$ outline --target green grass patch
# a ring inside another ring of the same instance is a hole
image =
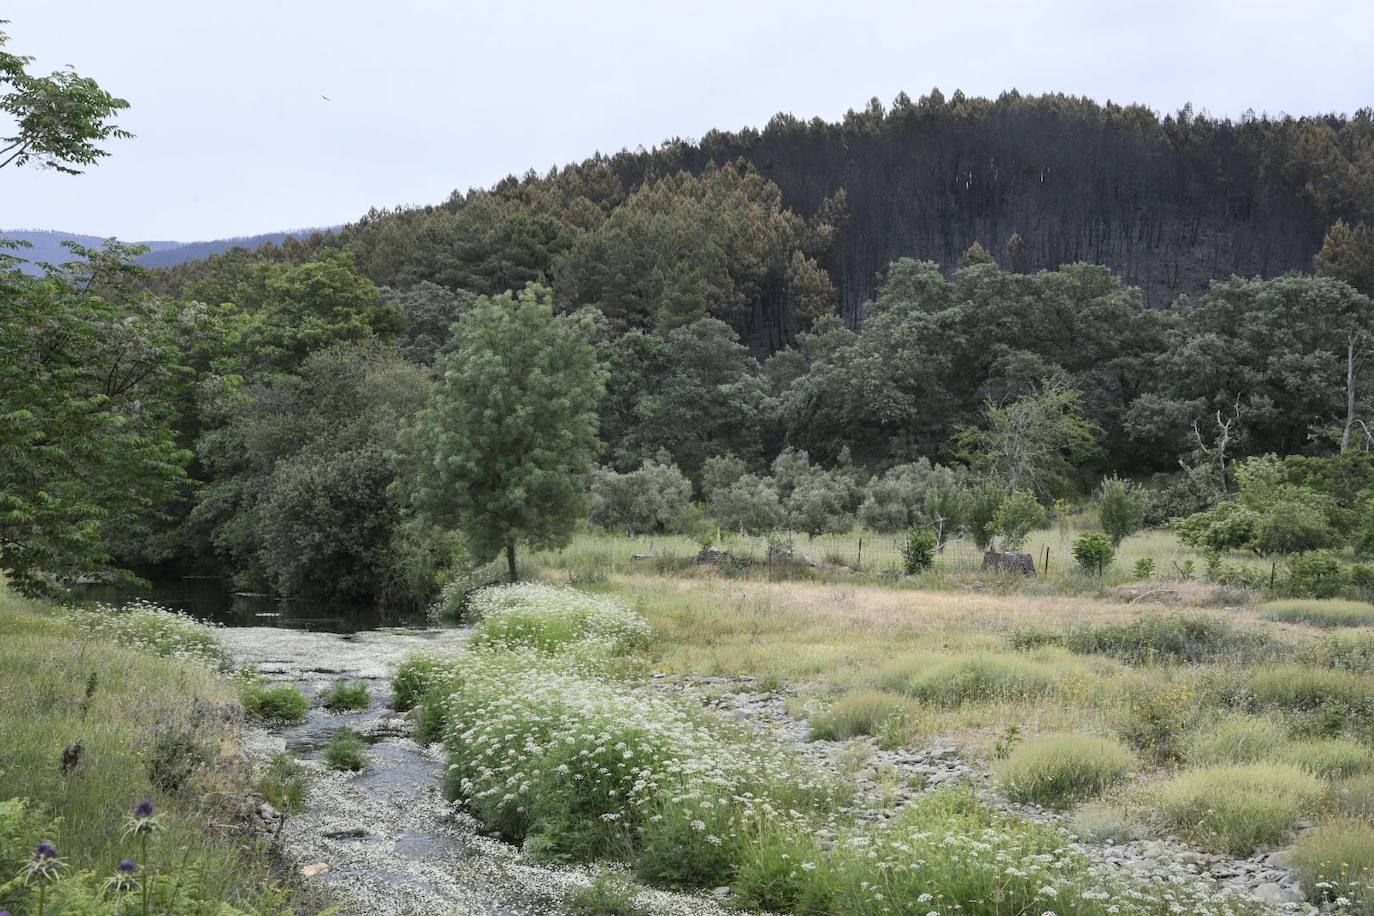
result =
[[[1374,774],[1367,773],[1334,782],[1328,792],[1328,798],[1336,810],[1351,817],[1374,820]]]
[[[905,746],[929,730],[929,712],[924,706],[905,695],[879,690],[857,690],[841,697],[811,719],[811,735],[813,739],[834,741],[863,736],[873,736],[879,739],[879,745],[889,749]]]
[[[1264,656],[1272,651],[1271,641],[1262,633],[1240,627],[1226,620],[1203,614],[1146,614],[1135,620],[1125,622],[1076,625],[1061,633],[1032,630],[1013,635],[1013,645],[1023,648],[1056,643],[1076,653],[1106,655],[1134,665],[1146,665],[1164,663],[1201,663],[1224,657],[1231,659],[1251,659]]]
[[[350,728],[343,728],[334,734],[327,743],[323,752],[324,760],[330,768],[343,771],[360,771],[367,766],[367,753],[366,744],[358,733]]]
[[[1054,807],[1063,807],[1094,796],[1123,781],[1135,766],[1135,760],[1129,749],[1114,739],[1089,735],[1059,735],[1039,738],[1019,744],[1006,759],[993,762],[993,773],[1002,791],[1012,800]]]
[[[1348,738],[1327,738],[1295,741],[1289,743],[1280,750],[1275,759],[1294,764],[1324,779],[1337,779],[1362,774],[1374,769],[1374,750]]]
[[[1277,622],[1296,623],[1325,628],[1374,626],[1374,605],[1366,602],[1330,599],[1286,599],[1264,603],[1258,610],[1261,617]]]
[[[1344,819],[1322,824],[1298,839],[1292,850],[1292,863],[1313,903],[1344,898],[1352,904],[1355,912],[1374,913],[1374,824],[1367,821]]]
[[[258,682],[250,682],[243,685],[241,692],[242,703],[248,712],[260,719],[273,722],[292,723],[304,721],[310,707],[310,701],[299,688],[289,685],[272,686]]]
[[[1299,659],[1307,664],[1367,675],[1374,674],[1374,631],[1332,633],[1304,646],[1300,652]]]
[[[340,680],[332,684],[321,697],[321,705],[332,712],[342,712],[366,709],[370,703],[370,693],[366,681],[346,681]]]
[[[1296,822],[1312,812],[1322,794],[1322,783],[1315,776],[1292,764],[1262,763],[1230,766],[1216,766],[1182,772],[1152,789],[1149,796],[1163,822],[1209,850],[1235,855],[1249,855],[1258,847],[1283,843],[1288,839]]]
[[[1252,673],[1249,683],[1250,692],[1259,704],[1294,711],[1343,711],[1360,714],[1374,709],[1374,680],[1349,671],[1292,664],[1259,667]]]
[[[60,906],[71,912],[105,912],[99,886],[123,857],[142,857],[136,841],[123,835],[124,822],[139,801],[150,798],[165,829],[149,837],[148,856],[156,912],[220,912],[222,902],[252,915],[292,911],[274,882],[267,847],[247,834],[215,835],[210,825],[232,824],[239,811],[233,801],[253,791],[234,744],[234,724],[241,715],[233,687],[203,661],[142,639],[126,645],[110,633],[82,626],[68,614],[17,598],[0,587],[0,803],[0,869],[6,882],[16,874],[15,861],[28,862],[38,841],[51,841],[70,868],[49,899],[51,913]],[[24,889],[0,894],[0,908],[17,914],[37,911]]]
[[[636,890],[629,882],[603,874],[590,884],[576,890],[565,900],[565,909],[573,916],[653,916],[649,911],[635,902]]]
[[[933,704],[950,707],[972,702],[1018,699],[1046,696],[1054,692],[1064,678],[1080,672],[1076,670],[1066,671],[1064,664],[1054,664],[1019,653],[977,653],[968,655],[939,656],[923,654],[901,657],[886,665],[876,677],[876,686],[884,690],[914,697]]]
[[[1192,767],[1250,763],[1277,758],[1288,741],[1285,732],[1281,726],[1269,719],[1247,715],[1235,715],[1204,724],[1186,737],[1183,743],[1183,759]]]
[[[256,788],[266,801],[285,814],[290,814],[300,810],[304,802],[309,786],[309,771],[287,753],[276,753],[258,767]]]
[[[589,644],[611,655],[622,655],[646,645],[650,634],[647,622],[616,599],[534,582],[482,589],[470,601],[469,612],[476,622],[471,640],[472,645],[479,648],[529,649],[542,652],[561,652],[577,644]]]
[[[117,607],[100,603],[89,609],[73,609],[67,612],[72,620],[85,632],[97,638],[164,657],[188,660],[218,668],[225,666],[226,658],[212,628],[189,616],[140,599]]]

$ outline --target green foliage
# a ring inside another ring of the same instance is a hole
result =
[[[574,326],[555,316],[548,291],[533,286],[522,293],[482,299],[455,324],[455,352],[440,361],[441,377],[427,407],[420,413],[409,449],[412,456],[412,499],[417,510],[438,525],[462,529],[475,560],[485,563],[505,549],[511,578],[515,577],[515,552],[518,542],[540,549],[565,544],[585,510],[585,477],[597,448],[595,404],[603,384],[593,351]]]
[[[1259,846],[1280,844],[1289,837],[1296,822],[1313,811],[1322,793],[1320,780],[1297,767],[1283,764],[1250,764],[1231,766],[1218,766],[1182,772],[1157,786],[1151,795],[1163,822],[1207,849],[1232,855],[1247,856]]]
[[[876,681],[880,687],[944,706],[957,706],[963,703],[997,699],[1026,698],[1051,694],[1065,673],[1059,666],[1020,655],[987,654],[948,657],[914,656],[895,660],[877,674]]]
[[[404,320],[404,330],[398,335],[397,346],[402,355],[409,360],[424,365],[432,365],[449,346],[451,326],[475,303],[477,296],[465,290],[452,290],[427,280],[404,289],[380,288],[379,295],[382,302],[400,312]]]
[[[1103,480],[1099,493],[1099,515],[1102,529],[1112,540],[1114,546],[1119,545],[1123,539],[1139,530],[1143,525],[1149,501],[1148,495],[1137,486],[1114,476]]]
[[[1167,614],[1150,613],[1129,622],[1073,625],[1061,636],[1051,635],[1038,641],[1058,643],[1076,653],[1092,653],[1108,655],[1134,665],[1146,665],[1156,663],[1198,663],[1224,658],[1247,660],[1265,656],[1273,649],[1267,634],[1236,625],[1220,617],[1204,614]]]
[[[212,628],[184,614],[141,600],[128,603],[117,608],[99,603],[89,610],[72,610],[70,616],[80,629],[93,637],[166,657],[191,660],[213,668],[222,667],[226,662],[226,656]]]
[[[1072,554],[1080,570],[1086,574],[1102,576],[1115,559],[1115,550],[1110,536],[1097,532],[1087,532],[1076,538],[1072,546]]]
[[[286,815],[299,811],[304,803],[309,786],[309,770],[284,751],[272,755],[259,769],[255,788],[269,804]]]
[[[261,683],[247,683],[241,690],[241,701],[248,712],[263,720],[275,722],[292,723],[304,720],[310,707],[310,700],[297,688],[290,685],[267,686]]]
[[[625,881],[602,875],[593,882],[574,891],[565,902],[566,909],[573,916],[651,916],[650,911],[635,903],[635,889]]]
[[[788,526],[791,530],[803,532],[812,537],[823,533],[849,531],[854,521],[853,509],[859,495],[857,487],[843,470],[827,471],[811,464],[808,454],[787,448],[775,460],[773,466],[773,480],[778,490]]]
[[[1012,550],[1019,550],[1031,531],[1043,527],[1046,521],[1046,511],[1032,492],[1024,490],[1012,492],[999,506],[993,518],[992,525],[993,529],[1003,540],[1006,547]]]
[[[350,728],[343,728],[334,734],[327,743],[323,752],[324,760],[331,769],[356,772],[367,767],[367,755],[366,746],[358,733]]]
[[[0,257],[0,298],[5,304],[5,320],[0,323],[0,571],[16,590],[33,595],[53,592],[53,582],[108,570],[119,544],[143,537],[184,487],[189,453],[179,447],[173,427],[177,399],[187,394],[186,342],[197,320],[196,309],[167,306],[133,290],[137,272],[129,261],[139,251],[112,243],[102,251],[75,250],[90,259],[77,271],[36,278],[21,274]]]
[[[1113,739],[1087,735],[1060,735],[1039,738],[1022,743],[1005,759],[994,762],[993,772],[1003,791],[1013,800],[1061,808],[1097,795],[1123,780],[1134,767],[1134,757],[1128,749]]]
[[[1337,898],[1344,898],[1355,906],[1357,912],[1374,912],[1374,826],[1367,821],[1344,819],[1322,824],[1299,838],[1293,846],[1290,859],[1312,903],[1317,904]]]
[[[1136,562],[1133,568],[1133,577],[1143,581],[1152,579],[1156,571],[1156,561],[1152,558],[1140,558]]]
[[[710,491],[706,495],[711,516],[722,528],[760,534],[781,528],[785,524],[786,516],[781,504],[776,486],[772,480],[751,474],[745,474],[726,486]]]
[[[33,58],[14,55],[4,51],[9,36],[0,31],[0,108],[15,133],[0,138],[0,168],[30,164],[69,174],[75,174],[109,154],[99,145],[108,139],[129,139],[133,135],[109,121],[113,116],[129,107],[128,102],[105,91],[92,79],[80,76],[69,67],[42,77],[30,74],[27,69]]]
[[[846,694],[833,702],[822,712],[811,718],[811,735],[813,739],[835,741],[862,736],[878,737],[880,745],[891,747],[904,746],[920,733],[928,718],[920,704],[905,695],[879,690],[857,690]]]
[[[435,657],[421,654],[411,656],[399,665],[392,679],[392,708],[398,711],[407,711],[415,707],[433,685],[439,673],[447,670],[447,665]]]
[[[1300,651],[1298,660],[1306,664],[1364,674],[1374,674],[1374,632],[1366,631],[1351,633],[1335,633],[1305,644]]]
[[[590,595],[576,590],[535,583],[521,584],[483,589],[474,595],[470,603],[470,612],[476,622],[471,640],[473,646],[532,650],[549,653],[565,652],[580,643],[612,655],[624,655],[647,644],[649,629],[644,619],[613,598]]]
[[[933,566],[935,557],[936,537],[931,531],[924,529],[914,529],[909,531],[901,546],[904,572],[908,575],[918,575]]]
[[[341,680],[333,683],[323,694],[320,701],[323,707],[333,712],[342,712],[366,709],[370,702],[370,693],[366,682],[361,680],[352,682]]]
[[[1284,730],[1270,719],[1246,715],[1238,715],[1225,718],[1219,722],[1208,722],[1187,736],[1183,744],[1183,758],[1192,768],[1228,764],[1243,764],[1276,759],[1287,741]]]
[[[1000,485],[992,481],[986,481],[973,489],[968,504],[968,526],[978,548],[985,549],[990,546],[996,533],[996,519],[1007,494]]]
[[[1282,600],[1268,602],[1260,607],[1259,612],[1265,619],[1294,623],[1303,623],[1324,628],[1374,626],[1374,604],[1363,602],[1313,599],[1315,600]]]
[[[646,460],[638,470],[621,475],[608,468],[598,468],[592,472],[590,487],[591,502],[589,515],[592,522],[608,530],[630,533],[663,533],[684,518],[691,501],[692,489],[690,481],[672,464],[661,464]]]
[[[1348,738],[1327,738],[1295,741],[1282,748],[1279,759],[1297,766],[1324,779],[1336,779],[1362,774],[1374,769],[1374,750]]]

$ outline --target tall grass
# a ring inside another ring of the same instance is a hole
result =
[[[1150,796],[1164,825],[1183,833],[1208,849],[1234,855],[1248,855],[1261,846],[1279,844],[1288,839],[1296,822],[1314,811],[1323,791],[1322,783],[1315,776],[1294,765],[1261,763],[1210,767],[1182,772],[1152,789]]]
[[[1287,599],[1268,602],[1259,608],[1260,615],[1266,619],[1280,622],[1305,624],[1327,628],[1374,626],[1374,604],[1364,602],[1329,599]]]
[[[1098,795],[1106,789],[1123,781],[1136,764],[1130,750],[1113,739],[1089,735],[1060,735],[1043,737],[1018,745],[1007,758],[994,763],[993,772],[1004,793],[1013,800],[1055,807],[1062,807]]]

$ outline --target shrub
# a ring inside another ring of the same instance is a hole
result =
[[[399,665],[392,679],[392,708],[398,711],[407,711],[416,706],[428,691],[440,674],[450,670],[451,664],[429,655],[419,654],[408,658]]]
[[[1101,527],[1111,540],[1114,546],[1119,545],[1122,540],[1140,529],[1144,521],[1149,502],[1148,494],[1137,486],[1114,476],[1103,481],[1101,485],[1099,514]]]
[[[1254,511],[1232,502],[1223,502],[1208,510],[1173,521],[1172,526],[1184,544],[1203,550],[1221,551],[1243,549],[1253,541],[1259,517]]]
[[[1357,633],[1335,633],[1305,645],[1299,654],[1299,660],[1307,664],[1357,673],[1374,674],[1374,632]]]
[[[1374,626],[1374,604],[1352,601],[1309,599],[1311,600],[1281,600],[1268,602],[1260,607],[1260,615],[1266,619],[1282,622],[1307,624],[1324,628]]]
[[[766,830],[747,848],[735,886],[741,906],[752,909],[834,916],[922,916],[930,912],[991,916],[1058,913],[1062,916],[1141,916],[1171,912],[1207,916],[1252,912],[1247,903],[1183,883],[1148,882],[1125,875],[1107,875],[1055,829],[997,811],[966,790],[940,790],[924,798],[879,826],[842,831],[833,842],[805,831]]]
[[[217,668],[225,665],[225,656],[212,627],[202,623],[189,616],[140,599],[117,608],[106,604],[97,604],[93,609],[73,611],[72,618],[82,630],[95,637],[112,641],[120,645],[142,649],[162,657],[185,659]]]
[[[806,809],[829,797],[830,786],[796,766],[796,761],[759,737],[721,732],[722,724],[650,688],[637,689],[559,670],[544,657],[522,653],[473,653],[442,689],[451,691],[444,704],[448,725],[443,738],[450,760],[450,787],[486,825],[525,845],[534,856],[583,860],[637,852],[641,876],[666,883],[715,885],[729,881],[731,838],[766,807],[771,810]]]
[[[292,723],[304,720],[310,707],[310,701],[298,688],[288,685],[268,686],[259,682],[246,684],[241,691],[241,700],[248,712],[263,720]]]
[[[590,520],[608,530],[631,533],[645,533],[665,531],[683,516],[691,501],[692,489],[690,481],[672,464],[661,464],[647,459],[639,469],[622,475],[611,469],[597,469],[592,472],[590,484],[591,503],[589,512]]]
[[[880,671],[877,682],[880,687],[944,706],[955,706],[967,702],[1000,699],[1014,699],[1046,695],[1054,691],[1062,673],[1058,668],[1018,654],[977,654],[964,656],[914,656],[896,660]]]
[[[1187,736],[1183,744],[1183,759],[1193,767],[1229,764],[1242,764],[1275,759],[1286,742],[1285,734],[1279,726],[1268,720],[1252,716],[1239,715],[1230,717],[1218,722],[1210,722]]]
[[[709,515],[726,530],[743,530],[753,534],[758,534],[779,528],[785,523],[785,515],[775,483],[770,479],[750,474],[745,474],[727,486],[707,493]]]
[[[1158,762],[1174,761],[1183,756],[1183,739],[1194,727],[1199,714],[1199,703],[1196,694],[1187,687],[1176,684],[1139,685],[1126,691],[1126,714],[1118,729],[1119,734],[1131,745]]]
[[[1362,774],[1374,769],[1374,751],[1357,742],[1347,738],[1330,738],[1296,741],[1284,746],[1276,758],[1292,764],[1325,779],[1334,779]]]
[[[522,583],[484,589],[473,596],[470,609],[477,621],[471,640],[474,647],[527,648],[542,652],[560,652],[577,643],[590,643],[612,655],[623,654],[641,646],[647,641],[649,630],[645,620],[613,598],[595,596],[573,589],[534,583]]]
[[[1156,563],[1154,559],[1150,558],[1141,558],[1136,561],[1133,570],[1134,577],[1138,580],[1147,580],[1152,579],[1156,571]]]
[[[1298,839],[1291,852],[1291,861],[1313,904],[1344,897],[1353,904],[1356,912],[1374,913],[1374,824],[1351,819],[1326,822]]]
[[[932,531],[921,529],[910,530],[901,546],[905,574],[913,576],[918,575],[933,566],[935,557],[936,537]]]
[[[1351,817],[1369,819],[1374,819],[1374,774],[1367,773],[1341,780],[1332,785],[1329,791],[1329,797],[1338,811]]]
[[[1060,640],[1065,647],[1076,653],[1108,655],[1134,665],[1145,665],[1163,662],[1198,663],[1220,658],[1249,659],[1265,655],[1271,648],[1269,638],[1259,631],[1242,629],[1224,619],[1203,614],[1146,614],[1131,622],[1075,625]]]
[[[1297,821],[1312,812],[1321,796],[1322,786],[1317,778],[1297,767],[1285,764],[1264,763],[1243,765],[1209,767],[1180,773],[1155,788],[1152,797],[1161,818],[1166,824],[1209,850],[1239,856],[1248,855],[1260,846],[1279,844],[1287,839]]]
[[[262,767],[257,779],[256,788],[266,801],[285,814],[290,814],[299,810],[304,802],[309,783],[309,774],[305,767],[285,752],[272,755]]]
[[[1105,845],[1118,845],[1140,839],[1144,836],[1143,827],[1131,819],[1121,807],[1100,803],[1090,803],[1075,811],[1071,824],[1071,829],[1075,835],[1090,843]]]
[[[1001,506],[1007,497],[1005,490],[997,482],[987,481],[972,489],[967,499],[967,525],[978,549],[987,549],[991,544],[996,531],[995,522]]]
[[[992,528],[1002,539],[1007,548],[1014,551],[1020,549],[1030,531],[1043,527],[1046,521],[1046,510],[1031,492],[1022,490],[1013,493],[1000,503],[993,517]]]
[[[565,909],[573,916],[651,916],[650,912],[635,903],[635,889],[626,882],[603,875],[590,884],[579,888],[571,894],[565,902]]]
[[[320,704],[330,711],[340,712],[366,709],[370,702],[370,695],[367,683],[361,680],[350,682],[340,680],[331,685],[322,696]]]
[[[333,735],[325,746],[323,754],[326,763],[334,770],[357,771],[364,769],[367,764],[367,756],[366,747],[360,735],[350,728],[344,728]]]
[[[1342,592],[1344,583],[1339,562],[1331,553],[1315,551],[1311,553],[1290,557],[1287,562],[1287,575],[1282,581],[1280,587],[1285,594],[1295,597],[1326,599],[1338,597]]]
[[[811,737],[817,740],[840,740],[861,736],[874,736],[879,738],[880,744],[890,747],[902,747],[918,734],[926,717],[921,706],[906,696],[878,690],[858,690],[845,695],[835,701],[822,713],[811,719]]]
[[[1134,766],[1134,758],[1128,749],[1113,739],[1088,735],[1061,735],[1041,738],[1020,744],[1005,760],[997,761],[993,766],[993,772],[1006,795],[1012,800],[1062,808],[1073,802],[1094,796],[1123,780]]]
[[[1367,679],[1351,672],[1292,664],[1265,666],[1253,672],[1250,682],[1250,690],[1259,704],[1297,711],[1321,711],[1359,713],[1371,709],[1371,693],[1374,687]]]
[[[1088,575],[1103,575],[1114,559],[1115,551],[1111,540],[1107,535],[1097,532],[1088,532],[1079,536],[1072,545],[1072,554],[1081,571]]]

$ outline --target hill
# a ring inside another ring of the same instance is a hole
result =
[[[253,250],[267,243],[279,245],[289,237],[302,236],[329,230],[306,229],[186,243],[177,241],[157,240],[136,242],[151,249],[137,260],[142,266],[152,269],[161,269],[219,254],[234,248]],[[86,247],[99,247],[107,237],[48,230],[0,230],[0,238],[26,242],[31,247],[15,252],[29,263],[21,267],[27,272],[35,274],[41,272],[37,265],[43,262],[58,264],[71,260],[71,253],[62,243],[72,241]]]

